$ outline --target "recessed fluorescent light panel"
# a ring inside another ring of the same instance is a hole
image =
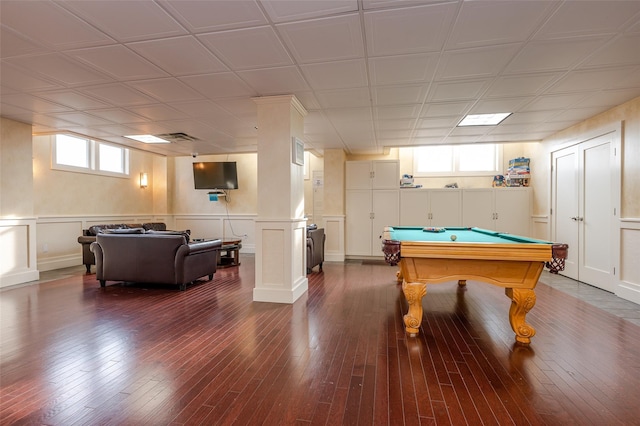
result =
[[[464,126],[482,126],[497,125],[513,113],[493,113],[491,114],[471,114],[464,117],[462,121],[458,125],[459,127]]]
[[[151,144],[166,143],[170,143],[170,141],[163,139],[153,135],[127,135],[126,138],[128,138],[141,142]]]

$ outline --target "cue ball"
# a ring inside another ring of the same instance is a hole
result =
[[[457,237],[454,233],[454,235],[451,235],[450,238],[453,242],[454,241],[458,238]]]

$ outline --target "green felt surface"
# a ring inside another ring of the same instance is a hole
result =
[[[452,242],[451,236],[456,235],[456,242],[481,243],[503,243],[501,244],[516,243],[551,244],[551,242],[545,241],[509,234],[503,234],[493,231],[476,228],[447,227],[444,232],[429,232],[423,231],[423,227],[408,227],[400,226],[390,228],[391,240],[404,241]]]

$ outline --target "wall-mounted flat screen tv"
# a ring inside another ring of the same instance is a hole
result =
[[[237,171],[236,162],[194,162],[193,167],[194,181],[195,189],[218,189],[222,190],[233,189],[238,189]]]

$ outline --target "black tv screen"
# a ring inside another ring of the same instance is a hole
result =
[[[195,162],[193,166],[194,181],[195,189],[238,189],[236,162]]]

